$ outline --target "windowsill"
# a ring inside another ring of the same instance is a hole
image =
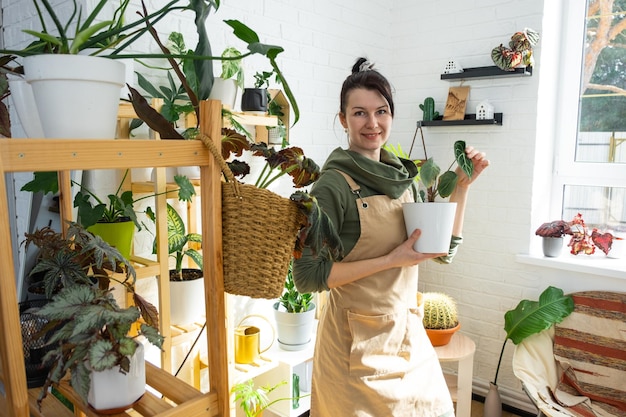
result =
[[[626,279],[626,259],[615,259],[597,255],[576,255],[564,254],[556,258],[550,258],[542,256],[524,254],[516,255],[516,261],[521,263],[563,270],[597,275],[615,278]]]

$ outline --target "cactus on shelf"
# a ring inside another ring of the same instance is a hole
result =
[[[442,293],[429,292],[421,294],[424,306],[424,311],[423,324],[426,329],[448,329],[456,327],[458,322],[456,302],[449,295]]]
[[[423,112],[423,121],[432,121],[438,118],[439,114],[435,109],[435,105],[433,97],[428,97],[424,99],[424,103],[419,105],[419,107]]]

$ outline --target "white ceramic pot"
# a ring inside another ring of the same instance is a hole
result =
[[[403,204],[403,212],[407,235],[409,235],[416,229],[421,229],[421,235],[414,246],[415,250],[422,253],[448,253],[450,245],[453,225],[456,211],[456,203],[444,202],[428,202],[424,203],[407,203]]]
[[[88,396],[88,403],[96,410],[100,412],[111,412],[116,411],[120,412],[130,407],[145,393],[146,387],[146,379],[144,353],[145,349],[143,344],[139,343],[135,355],[131,358],[129,372],[126,374],[121,373],[118,367],[98,372],[92,372],[91,377],[91,384]]]
[[[36,104],[31,85],[27,83],[25,79],[11,74],[7,74],[11,96],[13,102],[21,125],[28,138],[45,138]]]
[[[564,237],[542,237],[542,248],[544,256],[549,257],[557,257],[561,255],[563,247]]]
[[[311,303],[308,311],[300,313],[290,313],[281,309],[280,302],[274,303],[274,310],[276,322],[277,338],[279,346],[284,350],[292,351],[296,351],[305,349],[311,341],[315,322],[315,313],[316,307],[314,303]]]
[[[170,302],[171,310],[170,319],[172,325],[183,325],[193,323],[206,314],[205,303],[204,278],[198,278],[198,279],[186,281],[170,281]]]
[[[45,137],[53,138],[102,138],[111,139],[115,137],[120,94],[125,78],[125,65],[109,58],[78,55],[52,54],[44,54],[25,57],[23,61],[26,81],[31,85]]]
[[[210,94],[208,99],[219,100],[226,106],[233,110],[235,106],[238,88],[235,79],[224,79],[216,77]]]

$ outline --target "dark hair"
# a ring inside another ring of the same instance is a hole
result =
[[[347,96],[352,90],[359,88],[378,92],[385,98],[389,105],[392,117],[395,112],[391,86],[388,80],[376,70],[373,69],[373,64],[369,63],[366,58],[358,58],[352,69],[352,73],[347,77],[343,83],[340,96],[340,112],[346,114]]]

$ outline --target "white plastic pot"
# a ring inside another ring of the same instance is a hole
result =
[[[448,253],[451,240],[453,226],[456,210],[456,203],[446,202],[422,202],[418,203],[407,203],[403,204],[403,210],[406,229],[409,236],[416,229],[421,229],[421,234],[414,246],[415,250],[422,253]]]

